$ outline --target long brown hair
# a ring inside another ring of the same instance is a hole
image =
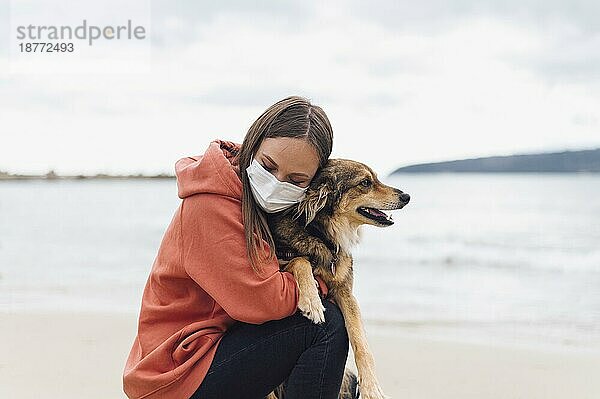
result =
[[[242,143],[238,157],[240,176],[243,188],[242,199],[242,212],[248,256],[252,267],[255,272],[260,272],[261,268],[256,265],[264,258],[259,258],[259,252],[264,253],[261,247],[261,239],[266,241],[270,248],[266,260],[270,261],[274,258],[275,248],[274,241],[267,223],[265,211],[258,206],[251,192],[249,179],[245,171],[252,161],[252,156],[260,146],[265,138],[287,137],[292,138],[303,138],[313,145],[319,157],[319,166],[316,173],[325,165],[332,151],[333,139],[333,133],[331,125],[324,111],[318,106],[311,104],[308,99],[298,96],[289,96],[277,102],[266,109],[250,127]]]

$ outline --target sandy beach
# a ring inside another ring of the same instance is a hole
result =
[[[563,350],[551,350],[445,341],[408,334],[400,329],[378,333],[376,326],[367,326],[370,342],[376,358],[378,373],[386,393],[393,398],[429,399],[442,398],[526,398],[531,399],[576,398],[580,399],[600,397],[600,379],[596,378],[600,367],[600,353]],[[0,370],[0,397],[17,399],[34,398],[124,398],[121,388],[121,371],[135,332],[137,315],[130,314],[74,313],[33,313],[11,314],[0,314],[1,323]]]

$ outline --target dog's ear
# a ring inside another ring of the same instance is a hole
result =
[[[327,182],[323,182],[313,188],[313,187],[308,189],[305,196],[302,201],[298,204],[294,218],[295,219],[303,215],[306,227],[315,217],[320,210],[324,208],[333,193],[333,191]]]

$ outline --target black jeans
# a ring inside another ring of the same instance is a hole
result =
[[[286,399],[337,399],[349,350],[349,342],[342,313],[337,305],[327,300],[321,300],[325,308],[325,323],[315,324],[297,312],[293,315],[280,320],[269,321],[259,325],[237,322],[224,334],[208,372],[200,386],[190,399],[262,399],[284,381]]]

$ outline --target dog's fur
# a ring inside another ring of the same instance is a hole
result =
[[[373,357],[368,346],[357,301],[352,292],[353,284],[353,264],[351,250],[360,240],[360,225],[367,224],[385,228],[394,222],[379,210],[400,209],[408,203],[410,197],[398,189],[386,185],[379,181],[372,169],[362,163],[345,159],[330,159],[313,179],[303,200],[297,205],[280,212],[268,214],[268,223],[274,239],[278,258],[283,269],[292,273],[298,282],[300,290],[299,308],[305,316],[317,324],[325,321],[324,309],[312,274],[322,277],[329,290],[328,296],[333,298],[342,311],[358,369],[361,397],[368,399],[380,399],[385,397],[375,375]],[[379,211],[380,218],[368,217],[369,212],[363,208],[370,208],[372,213]]]

